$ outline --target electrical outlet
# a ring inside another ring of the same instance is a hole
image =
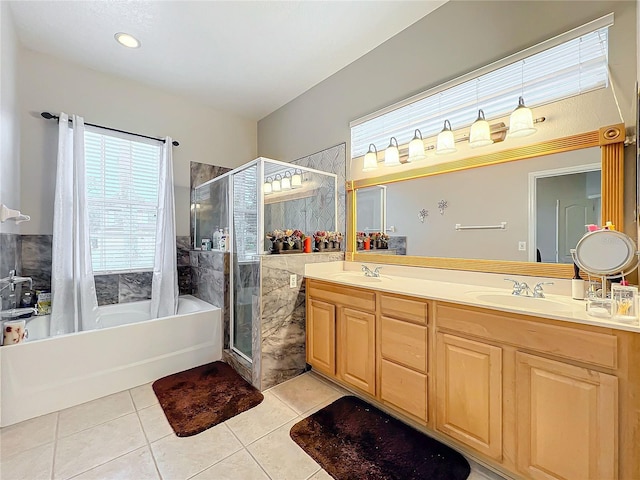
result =
[[[297,285],[297,275],[295,274],[291,274],[290,277],[290,284],[289,282],[290,288],[295,288]]]
[[[521,241],[519,242],[518,243],[518,250],[521,251],[526,251],[526,243],[525,241]]]

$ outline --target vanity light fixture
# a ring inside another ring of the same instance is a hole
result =
[[[139,48],[141,45],[140,41],[131,35],[123,32],[119,32],[114,35],[115,40],[120,44],[128,48]]]
[[[396,166],[400,165],[400,161],[398,143],[396,137],[391,137],[389,145],[385,151],[385,166]]]
[[[282,177],[280,174],[276,174],[274,179],[272,183],[272,190],[275,194],[275,192],[279,192],[282,190],[281,185]]]
[[[534,121],[532,112],[530,108],[526,107],[522,96],[519,97],[518,105],[515,110],[511,114],[509,124],[509,130],[507,136],[510,137],[516,138],[528,136],[534,134],[537,130],[534,126]]]
[[[474,123],[472,124],[469,136],[469,143],[471,148],[475,148],[489,145],[494,143],[491,137],[491,131],[489,123],[485,120],[485,115],[482,109],[479,109],[478,113],[478,117]]]
[[[407,162],[412,162],[424,160],[426,157],[424,143],[420,129],[416,129],[414,133],[414,137],[409,144],[409,154]]]
[[[363,170],[364,172],[376,170],[378,167],[378,158],[377,160],[378,153],[376,148],[374,144],[370,144],[368,152],[365,154],[363,162]]]
[[[273,190],[272,189],[272,181],[273,181],[271,177],[267,177],[267,178],[263,186],[263,191],[265,195],[271,194]]]
[[[300,169],[296,169],[293,174],[291,180],[291,188],[295,189],[297,188],[301,188],[302,186],[302,172]]]
[[[289,171],[285,172],[284,176],[281,181],[281,186],[282,190],[290,190],[292,189],[291,180],[291,174]]]
[[[443,130],[438,134],[436,144],[436,154],[440,155],[452,153],[456,152],[455,141],[454,135],[449,120],[445,120]]]

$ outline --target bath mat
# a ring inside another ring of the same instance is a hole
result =
[[[195,435],[238,414],[250,409],[261,403],[264,397],[258,390],[247,382],[226,363],[219,361],[197,367],[162,378],[154,382],[152,386],[166,417],[178,437],[185,437]]]
[[[462,455],[445,445],[425,435],[354,396],[345,396],[294,425],[290,432],[290,437],[333,477],[339,480],[396,480],[426,479],[433,480],[465,480],[470,473],[470,465]]]

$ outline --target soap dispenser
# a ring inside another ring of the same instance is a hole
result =
[[[574,275],[572,281],[572,298],[578,300],[584,300],[585,290],[585,282],[580,277],[579,267],[574,262]]]

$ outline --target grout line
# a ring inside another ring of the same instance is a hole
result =
[[[245,448],[245,449],[249,455],[253,460],[265,474],[268,477],[266,478],[272,479],[272,478],[263,466],[258,460],[248,449],[249,448]]]
[[[252,454],[248,449],[246,445],[245,447],[239,438],[232,429],[232,428],[227,425],[227,426],[236,439],[240,442],[241,445],[243,445],[243,448],[256,463],[259,467],[265,474],[270,480],[272,478],[260,463]],[[256,443],[254,442],[258,440],[256,440],[250,444]],[[226,423],[226,421],[222,423]]]
[[[67,477],[63,480],[71,480],[79,476],[91,471],[95,469],[103,466],[111,462],[121,458],[127,455],[142,449],[146,447],[144,445],[139,447],[110,459],[104,462],[94,466],[88,469],[78,473],[76,473],[71,477]]]
[[[308,477],[307,478],[306,480],[308,480],[312,477],[318,473],[322,470],[324,469],[321,467],[313,473]]]
[[[60,417],[59,412],[56,412],[56,423],[54,431],[53,452],[52,462],[51,467],[51,474],[50,479],[53,480],[54,476],[55,468],[55,461],[57,449],[58,437],[59,421]]]
[[[187,480],[191,479],[209,469],[225,460],[244,449],[244,447],[238,438],[239,445],[240,443],[240,449],[236,450],[222,458],[210,465],[199,471],[193,475],[187,477]],[[227,425],[223,421],[221,424],[215,425],[204,431],[209,430],[218,426],[219,425],[224,425],[231,433],[236,439],[235,435]]]
[[[151,442],[150,442],[140,417],[138,409],[136,407],[135,412],[138,419],[140,427],[143,433],[146,443],[146,445],[150,454],[159,479],[162,480],[162,476],[160,471],[151,446]],[[135,408],[136,406],[130,389],[129,388],[128,393]]]

